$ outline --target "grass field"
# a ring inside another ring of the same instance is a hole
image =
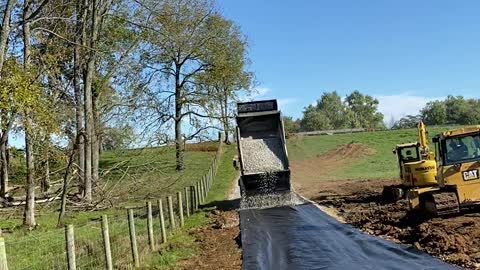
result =
[[[329,173],[333,179],[392,179],[398,177],[398,170],[395,155],[391,153],[396,144],[402,143],[415,142],[418,140],[417,129],[408,129],[406,130],[383,131],[347,134],[301,137],[295,137],[288,140],[287,145],[290,160],[301,160],[311,158],[320,155],[338,147],[344,145],[351,143],[358,143],[367,145],[371,149],[376,150],[374,154],[362,159],[354,160],[346,164],[341,168]],[[429,129],[429,134],[433,135],[443,131],[443,129]]]
[[[103,213],[109,215],[113,257],[116,262],[116,269],[126,269],[131,260],[125,206],[143,206],[146,200],[161,198],[197,181],[208,169],[216,149],[215,145],[188,148],[185,157],[186,171],[179,173],[174,170],[174,149],[162,148],[107,153],[102,156],[101,167],[104,174],[103,184],[110,187],[114,207],[106,210],[89,212],[68,212],[67,223],[75,225],[77,249],[77,265],[82,269],[102,269],[104,264],[100,228],[100,217]],[[63,229],[55,229],[58,205],[39,206],[40,212],[36,215],[40,227],[29,233],[17,227],[21,222],[22,208],[2,213],[0,217],[0,227],[4,232],[10,269],[65,269],[64,240]],[[160,267],[171,267],[180,259],[194,255],[199,248],[186,230],[179,230],[170,237],[168,244],[160,247],[161,252],[152,253],[148,252],[145,208],[136,210],[136,225],[140,254],[145,265]],[[224,150],[216,180],[210,192],[207,202],[223,200],[233,180],[235,172],[230,164],[236,148],[228,145]],[[206,223],[205,209],[187,220],[186,228],[198,227]],[[159,223],[156,219],[153,226],[157,237],[160,233]]]

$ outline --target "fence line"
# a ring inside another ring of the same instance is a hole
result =
[[[174,194],[166,197],[169,222],[165,224],[164,206],[162,198],[157,199],[158,212],[154,213],[151,201],[146,201],[143,207],[127,208],[127,218],[119,219],[115,222],[109,224],[107,215],[102,215],[97,225],[77,227],[79,233],[75,233],[73,225],[66,225],[63,240],[63,253],[60,247],[62,237],[58,236],[58,231],[54,231],[46,237],[44,235],[28,237],[22,245],[29,246],[33,242],[38,244],[56,239],[55,254],[49,254],[49,260],[43,260],[40,265],[32,265],[26,261],[21,263],[20,269],[78,269],[129,269],[133,266],[140,267],[142,262],[142,257],[150,252],[155,252],[160,246],[155,246],[155,234],[161,239],[156,243],[167,243],[167,232],[174,234],[176,229],[180,229],[185,225],[185,221],[199,210],[201,204],[206,203],[207,197],[215,178],[222,152],[223,137],[219,136],[218,148],[207,172],[191,185],[184,188]],[[5,241],[0,232],[0,270],[8,270],[7,258],[9,246],[19,245],[22,241]],[[143,217],[144,221],[139,223],[138,217]],[[131,259],[128,260],[128,249],[131,253]],[[153,222],[154,217],[158,218],[159,222]],[[21,249],[23,247],[16,246],[13,250]],[[43,255],[44,249],[38,251]],[[17,260],[18,254],[13,260]],[[33,249],[30,247],[25,251]]]

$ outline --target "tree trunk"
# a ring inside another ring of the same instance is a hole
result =
[[[74,158],[78,149],[78,145],[80,144],[80,139],[82,136],[77,135],[77,136],[73,144],[73,148],[66,167],[63,182],[62,198],[57,225],[59,228],[65,226],[64,221],[66,210],[66,203],[68,188],[69,179],[70,173]]]
[[[0,81],[1,79],[1,75],[6,56],[8,40],[11,28],[10,27],[10,22],[11,12],[15,3],[15,0],[7,0],[5,4],[4,14],[0,31]],[[0,197],[5,198],[6,194],[8,190],[8,170],[7,149],[8,145],[7,140],[9,132],[9,128],[5,129],[7,130],[2,130],[0,146]],[[7,114],[2,115],[2,123],[6,123],[4,122],[7,121]]]
[[[83,92],[80,83],[82,70],[81,55],[81,50],[79,45],[82,41],[79,36],[82,31],[81,14],[81,9],[80,5],[77,5],[76,10],[77,30],[75,36],[74,59],[74,79],[73,77],[74,84],[75,100],[76,108],[75,106],[76,118],[76,134],[79,138],[78,151],[78,157],[79,179],[82,186],[80,192],[84,192],[85,188],[84,186],[85,182],[84,179],[85,157],[84,136],[83,138],[84,118],[82,96]]]
[[[0,196],[1,198],[5,198],[7,194],[8,190],[9,175],[8,174],[8,157],[7,159],[8,143],[6,139],[4,143],[0,143],[0,159],[1,165],[0,170],[1,168],[0,175]],[[3,135],[8,137],[8,134]]]
[[[84,142],[85,148],[85,158],[84,179],[85,183],[84,184],[85,191],[84,192],[84,197],[87,202],[90,202],[92,199],[92,151],[93,119],[91,101],[91,95],[92,75],[91,64],[89,63],[87,70],[87,74],[84,81],[84,101],[85,123],[85,138]]]
[[[44,193],[44,194],[48,192],[50,188],[50,178],[49,159],[49,155],[47,152],[45,161],[43,162],[44,176],[42,179],[41,188],[42,193]]]
[[[85,123],[85,175],[84,173],[85,181],[85,199],[88,203],[92,201],[92,167],[93,159],[92,161],[93,141],[95,135],[92,102],[92,87],[95,71],[95,50],[99,27],[99,16],[96,4],[96,1],[91,1],[91,27],[90,31],[91,35],[89,38],[89,45],[92,49],[88,51],[88,59],[84,81],[84,101]]]
[[[24,123],[25,127],[26,162],[27,169],[26,188],[26,200],[23,224],[30,228],[35,227],[36,224],[34,212],[35,202],[35,178],[34,155],[33,128],[33,123],[31,118],[31,114],[28,107],[26,110]],[[24,68],[27,69],[29,68],[31,52],[30,35],[30,23],[26,20],[29,15],[29,1],[24,1],[23,20],[23,31],[24,53]]]
[[[180,171],[184,169],[184,148],[182,134],[181,119],[182,121],[182,88],[180,84],[180,65],[176,64],[175,81],[175,139],[176,161],[176,170]]]
[[[225,138],[224,141],[226,144],[230,144],[229,137],[229,126],[228,107],[228,97],[225,92],[222,102],[223,104],[222,113],[222,117],[223,121]]]
[[[2,22],[2,26],[0,32],[0,74],[1,74],[6,55],[8,39],[10,32],[10,22],[11,12],[15,2],[14,0],[7,0],[5,5],[4,14]]]
[[[94,185],[94,186],[98,183],[99,171],[99,147],[100,149],[99,140],[100,133],[99,126],[99,115],[97,109],[97,100],[98,96],[94,94],[92,97],[92,109],[93,113],[94,129],[94,133],[92,137],[92,181]]]

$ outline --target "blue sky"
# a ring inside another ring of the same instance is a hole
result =
[[[398,119],[407,114],[415,114],[430,100],[441,99],[450,94],[479,98],[480,80],[480,1],[454,1],[432,0],[415,1],[339,0],[330,1],[310,0],[216,0],[222,14],[236,22],[247,36],[250,44],[251,69],[256,73],[259,83],[257,98],[277,98],[284,114],[300,118],[304,107],[318,99],[324,91],[337,91],[342,97],[354,90],[374,96],[380,100],[379,110],[384,113],[386,123],[392,118]],[[14,144],[23,145],[23,137],[12,138]]]
[[[379,110],[384,113],[386,122],[393,117],[397,119],[407,114],[414,114],[430,100],[443,98],[450,94],[478,97],[480,86],[480,21],[479,17],[480,1],[407,1],[341,0],[331,1],[299,0],[295,1],[253,0],[218,0],[218,7],[223,14],[237,23],[248,37],[250,47],[251,69],[256,72],[259,82],[260,98],[278,98],[285,114],[300,118],[303,107],[316,101],[324,91],[336,91],[343,96],[355,90],[378,97],[380,104]]]

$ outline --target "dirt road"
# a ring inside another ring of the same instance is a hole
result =
[[[364,146],[349,145],[313,159],[297,162],[292,162],[294,186],[299,193],[329,208],[332,212],[336,213],[349,223],[372,235],[377,235],[395,242],[411,245],[447,262],[471,269],[480,269],[480,211],[468,213],[447,218],[438,218],[426,220],[408,215],[406,202],[402,201],[396,204],[383,204],[380,198],[381,191],[384,185],[390,185],[396,182],[395,180],[363,180],[331,181],[321,168],[341,168],[342,164],[362,157],[365,152]]]
[[[179,263],[174,269],[183,269],[220,270],[226,269],[231,270],[240,270],[242,265],[241,254],[241,250],[239,246],[239,238],[240,232],[238,214],[236,211],[223,211],[215,210],[209,214],[209,224],[205,227],[190,231],[192,235],[200,245],[199,255],[190,259]]]

